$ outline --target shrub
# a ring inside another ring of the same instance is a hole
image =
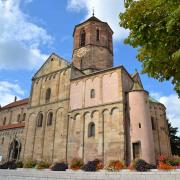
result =
[[[71,163],[70,168],[74,170],[76,170],[81,169],[84,164],[82,160],[83,159],[74,158]]]
[[[17,168],[23,168],[23,162],[21,161],[17,161],[16,164]]]
[[[51,166],[51,170],[54,171],[66,171],[67,168],[68,170],[68,165],[66,163],[62,162],[58,163],[55,163],[55,164]]]
[[[147,169],[150,169],[148,170],[153,169],[157,169],[157,166],[153,164],[147,164]]]
[[[35,169],[46,169],[50,167],[51,163],[46,161],[41,161],[37,163],[35,167],[37,168]]]
[[[29,159],[27,160],[25,160],[23,164],[23,168],[34,168],[35,167],[37,162],[33,160]]]
[[[104,168],[103,162],[101,160],[97,159],[95,159],[94,162],[96,166],[96,170],[100,170]]]
[[[170,158],[169,156],[165,162],[166,163],[172,166],[179,166],[180,164],[180,157],[178,156],[171,156]]]
[[[82,170],[89,172],[95,172],[96,170],[96,162],[94,161],[88,161],[87,164],[85,164],[82,168]]]
[[[9,163],[5,162],[1,164],[0,165],[0,169],[8,169],[8,164]]]
[[[144,172],[149,170],[152,169],[156,168],[156,166],[151,164],[149,164],[145,161],[141,159],[138,159],[135,163],[135,168],[137,171]]]
[[[9,170],[10,169],[16,169],[17,167],[15,160],[7,162]]]
[[[14,160],[12,161],[5,162],[1,164],[0,165],[0,169],[16,169],[17,167],[15,161]]]
[[[116,161],[110,161],[109,165],[105,168],[109,171],[118,171],[125,168],[124,164],[122,162],[118,160]]]

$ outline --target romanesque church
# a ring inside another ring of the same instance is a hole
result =
[[[113,67],[113,44],[112,40],[113,32],[110,26],[104,22],[93,16],[83,22],[75,26],[73,34],[74,40],[72,59],[71,63],[54,53],[50,55],[46,61],[33,77],[30,95],[28,99],[17,100],[3,107],[0,107],[0,155],[4,160],[19,159],[47,160],[52,162],[63,161],[69,162],[74,158],[81,158],[85,162],[96,158],[101,159],[105,164],[111,160],[120,160],[127,163],[136,158],[140,158],[145,160],[150,163],[154,163],[159,155],[170,155],[171,151],[168,133],[168,128],[166,118],[166,110],[165,106],[149,96],[149,93],[144,89],[138,71],[131,76],[123,66]]]

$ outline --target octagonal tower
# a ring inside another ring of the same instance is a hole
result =
[[[103,22],[95,17],[96,16],[93,16],[81,24],[76,25],[74,31],[73,35],[74,39],[73,56],[73,65],[87,73],[88,73],[109,68],[113,66],[113,51],[112,38],[113,32],[109,25],[105,22]]]

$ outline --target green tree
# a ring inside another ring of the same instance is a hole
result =
[[[178,128],[176,127],[172,127],[171,123],[170,123],[168,119],[168,123],[169,133],[170,141],[172,153],[173,155],[177,155],[180,156],[180,138],[178,135],[177,137]]]
[[[135,48],[138,48],[138,53],[137,57],[140,62],[142,62],[142,73],[147,73],[151,77],[158,79],[160,81],[171,80],[174,85],[174,87],[180,98],[180,1],[178,0],[125,0],[125,12],[120,14],[120,26],[130,30],[129,37],[123,41],[127,44],[129,44]]]

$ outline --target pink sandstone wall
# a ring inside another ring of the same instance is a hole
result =
[[[119,91],[120,85],[120,78],[118,78],[118,71],[114,71],[116,72],[109,72],[102,74],[91,76],[78,81],[78,80],[71,83],[70,94],[70,109],[72,110],[99,105],[108,103],[115,102],[122,100],[120,94],[120,89]],[[93,89],[95,90],[95,98],[91,98],[90,93],[92,88]]]
[[[144,159],[145,160],[150,163],[155,163],[155,158],[154,145],[152,128],[150,116],[149,106],[148,95],[145,91],[133,91],[129,93],[129,101],[130,113],[131,133],[131,144],[140,141],[141,143],[141,154],[140,158]],[[141,124],[141,128],[139,128],[139,123]],[[133,156],[133,152],[131,152],[132,158]]]

